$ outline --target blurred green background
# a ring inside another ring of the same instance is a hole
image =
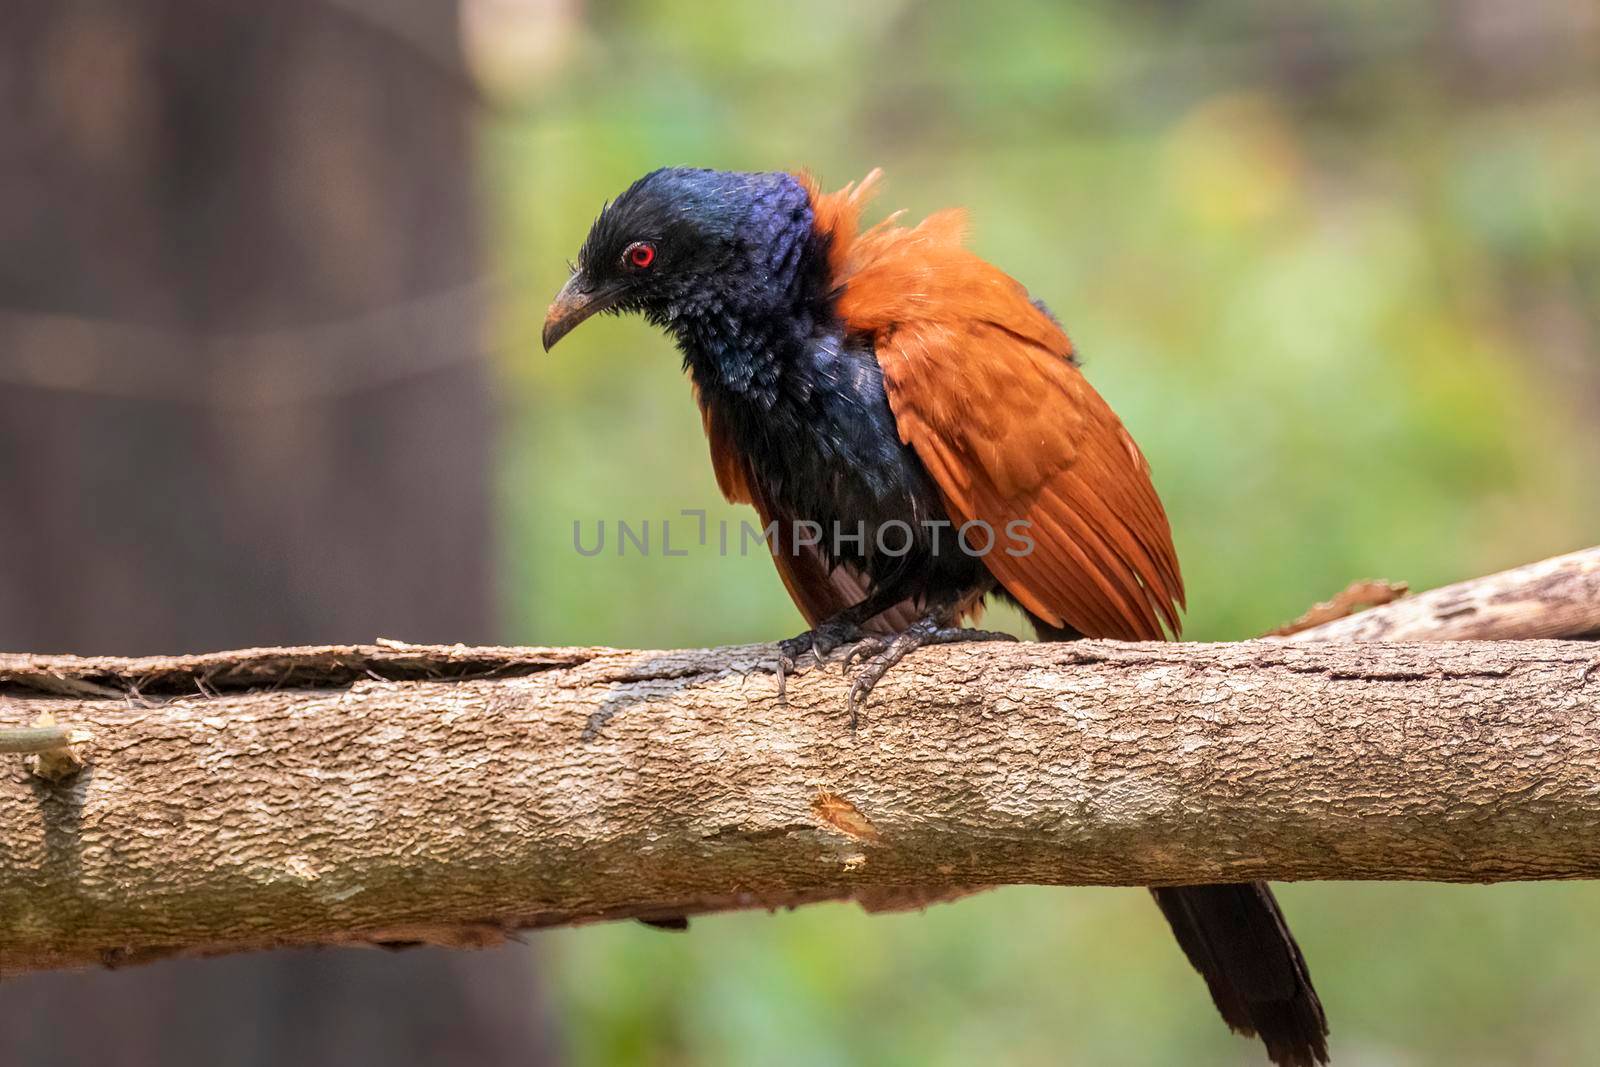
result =
[[[578,556],[571,523],[669,517],[688,507],[738,519],[716,494],[694,405],[669,342],[636,320],[596,320],[546,359],[536,345],[543,310],[602,201],[657,165],[813,170],[831,187],[884,166],[880,211],[969,207],[975,247],[1051,303],[1084,353],[1087,372],[1143,444],[1170,512],[1190,588],[1189,638],[1238,639],[1277,625],[1359,577],[1401,578],[1422,589],[1600,541],[1600,10],[1591,4],[1405,3],[811,3],[496,2],[467,5],[474,68],[488,98],[481,129],[496,274],[505,284],[495,336],[506,425],[500,477],[508,638],[529,643],[687,646],[777,638],[801,626],[766,558]],[[539,935],[573,1064],[1252,1063],[1260,1046],[1230,1037],[1142,891],[1010,888],[915,915],[870,918],[846,906],[696,920],[688,937],[626,924]],[[1600,887],[1313,884],[1280,889],[1328,1010],[1340,1064],[1591,1063],[1600,1041]]]

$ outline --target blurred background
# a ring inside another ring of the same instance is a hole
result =
[[[694,406],[669,342],[635,320],[596,320],[547,358],[537,348],[542,315],[601,202],[656,165],[812,170],[830,187],[884,166],[881,211],[969,207],[975,247],[1050,302],[1153,465],[1190,583],[1190,639],[1239,639],[1280,624],[1359,576],[1403,579],[1420,589],[1596,543],[1600,522],[1600,4],[1554,0],[1349,2],[845,3],[304,0],[121,3],[17,3],[0,54],[0,646],[38,651],[127,652],[374,637],[676,647],[780,638],[801,626],[767,559],[577,554],[572,524],[657,519],[694,507],[738,521],[717,495]],[[603,1064],[1241,1064],[1261,1061],[1258,1045],[1230,1037],[1142,891],[1006,888],[920,914],[870,918],[847,906],[698,919],[685,937],[628,924],[539,934],[499,959],[318,952],[0,985],[0,1024],[13,1035],[87,1003],[184,1008],[205,987],[219,1042],[245,1042],[258,1059],[174,1051],[126,1062],[279,1062],[327,1053],[343,1063],[452,1062],[438,1033],[378,1052],[383,1020],[437,1016],[482,1040],[475,1062]],[[1600,886],[1304,884],[1279,889],[1329,1012],[1339,1064],[1587,1063],[1600,1043]]]

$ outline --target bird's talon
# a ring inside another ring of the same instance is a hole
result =
[[[791,675],[801,673],[799,665],[808,655],[813,665],[820,666],[827,662],[828,657],[838,649],[855,641],[860,635],[859,628],[849,621],[827,621],[806,632],[778,643],[775,671],[777,678],[777,689],[780,702],[786,700],[787,679]]]
[[[795,660],[780,650],[777,656],[775,666],[778,699],[780,703],[786,703],[786,686],[788,674],[795,669]]]
[[[845,656],[841,670],[846,673],[859,662],[860,671],[851,686],[848,699],[852,732],[856,729],[861,713],[877,684],[911,652],[929,645],[998,640],[1015,641],[1016,637],[1008,633],[961,628],[944,624],[936,617],[926,617],[894,636],[869,636],[858,641]]]
[[[881,653],[890,645],[888,639],[881,637],[866,637],[855,643],[845,655],[841,663],[841,675],[847,675],[858,661],[863,661]]]
[[[857,731],[861,711],[864,709],[874,683],[864,684],[866,679],[858,679],[851,688],[848,700],[850,731]]]

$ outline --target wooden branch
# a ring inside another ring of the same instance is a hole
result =
[[[1148,884],[1307,878],[1490,880],[1600,876],[1600,648],[1581,642],[1413,644],[1259,641],[1234,644],[997,644],[924,650],[888,675],[856,734],[846,728],[845,682],[834,665],[791,680],[787,705],[776,701],[770,646],[672,652],[388,646],[264,650],[135,660],[0,655],[0,727],[36,722],[44,712],[92,737],[82,773],[50,783],[10,755],[0,761],[0,969],[21,970],[303,943],[492,943],[523,927],[853,899],[872,909],[913,906],[989,883]]]
[[[1384,602],[1381,606],[1303,629],[1294,629],[1290,640],[1401,641],[1488,640],[1555,638],[1586,638],[1600,636],[1600,550],[1597,546],[1486,577],[1436,589],[1416,596]],[[1334,602],[1356,590],[1358,598],[1371,587],[1373,595],[1381,598],[1383,583],[1356,583]]]

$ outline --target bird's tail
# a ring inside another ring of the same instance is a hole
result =
[[[1153,894],[1188,959],[1204,979],[1226,1024],[1237,1033],[1260,1036],[1272,1061],[1282,1067],[1310,1067],[1328,1062],[1326,1020],[1303,957],[1268,886],[1262,882],[1237,884],[1155,888]]]
[[[1266,882],[1155,888],[1151,891],[1190,962],[1202,976],[1223,1019],[1232,1031],[1261,1037],[1271,1060],[1282,1067],[1310,1067],[1328,1062],[1326,1020],[1303,957]],[[1070,628],[1057,628],[1028,613],[1041,641],[1069,641],[1085,636]]]

